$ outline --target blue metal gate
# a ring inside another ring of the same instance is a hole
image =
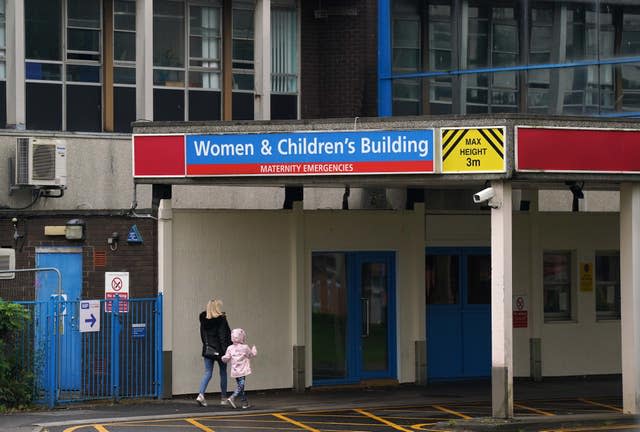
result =
[[[34,402],[46,404],[51,407],[58,403],[102,399],[159,397],[161,393],[162,359],[162,295],[152,298],[129,299],[123,302],[117,297],[112,300],[99,299],[99,317],[95,317],[100,326],[81,332],[80,306],[88,300],[65,300],[63,296],[56,296],[47,301],[15,302],[24,306],[29,312],[30,319],[25,327],[21,340],[21,351],[24,365],[32,367],[35,377]],[[78,385],[68,386],[68,376],[78,376]],[[77,346],[67,343],[70,339],[76,342]],[[69,339],[68,334],[76,335]]]

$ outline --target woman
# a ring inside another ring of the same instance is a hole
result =
[[[202,342],[202,354],[204,361],[205,370],[200,384],[199,393],[196,400],[201,406],[207,406],[204,395],[208,384],[212,376],[214,360],[218,363],[220,376],[221,402],[222,405],[227,404],[227,371],[226,364],[221,360],[221,356],[225,353],[228,346],[231,345],[231,332],[226,318],[226,314],[221,310],[223,304],[221,300],[215,299],[208,302],[205,311],[201,312],[199,316],[200,328],[200,334]],[[211,358],[205,357],[206,344],[213,347],[214,351],[219,354]]]

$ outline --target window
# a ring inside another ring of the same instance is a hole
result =
[[[206,6],[200,3],[177,0],[154,0],[154,120],[192,121],[217,120],[221,119],[222,27],[222,12],[219,2],[213,2]]]
[[[33,129],[81,131],[102,131],[102,76],[101,72],[102,52],[101,42],[102,28],[101,0],[25,0],[26,112],[27,128]]]
[[[136,53],[136,7],[135,0],[115,0],[113,4],[113,79],[114,131],[119,132],[131,132],[131,124],[136,118],[136,71],[135,67]]]
[[[233,89],[232,102],[232,120],[253,120],[254,115],[254,17],[253,2],[234,2],[234,7],[232,13],[232,85]]]
[[[297,15],[295,9],[273,8],[271,19],[271,33],[272,39],[271,44],[272,56],[271,91],[271,118],[275,120],[280,119],[298,119],[297,94],[298,90],[297,57]]]
[[[571,257],[571,252],[544,252],[543,263],[543,283],[544,311],[545,321],[550,321],[571,320],[571,292],[572,288]]]
[[[453,305],[458,304],[460,288],[459,274],[460,270],[460,260],[458,255],[435,255],[427,254],[426,259],[425,284],[427,296],[427,304],[433,305],[438,304],[442,304]]]
[[[469,39],[467,47],[467,61],[466,68],[470,69],[492,67],[504,67],[517,65],[519,61],[519,30],[515,7],[512,2],[505,2],[497,4],[488,5],[478,2],[473,2],[468,5],[468,29]],[[470,75],[463,78],[464,87],[465,109],[467,113],[510,112],[518,112],[518,73],[514,71],[497,73]]]
[[[4,128],[6,125],[6,0],[0,0],[0,128]]]
[[[396,1],[394,5],[394,13],[392,25],[392,72],[401,74],[417,72],[422,69],[421,22],[416,1]],[[421,81],[417,79],[395,79],[393,83],[393,111],[395,115],[416,115],[421,114]]]
[[[599,320],[616,319],[620,319],[620,259],[619,252],[596,252],[595,266],[596,290],[596,318]]]

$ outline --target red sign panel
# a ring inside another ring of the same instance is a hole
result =
[[[631,173],[640,173],[640,131],[624,130],[576,129],[562,129],[518,127],[516,135],[516,171],[553,172]]]
[[[138,135],[133,137],[133,177],[181,177],[185,176],[185,154],[184,135],[169,135],[165,136],[155,135],[148,135],[142,136]]]
[[[525,310],[521,311],[523,310],[519,311],[513,311],[513,319],[512,317],[513,324],[513,328],[527,328],[528,326],[528,311]]]

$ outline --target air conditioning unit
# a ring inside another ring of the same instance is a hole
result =
[[[60,139],[25,137],[18,137],[16,144],[16,158],[15,181],[15,186],[50,187],[65,188],[67,175],[66,164],[66,142]]]
[[[0,280],[5,279],[15,279],[15,273],[10,273],[4,271],[8,270],[15,270],[15,250],[8,248],[0,248]]]

